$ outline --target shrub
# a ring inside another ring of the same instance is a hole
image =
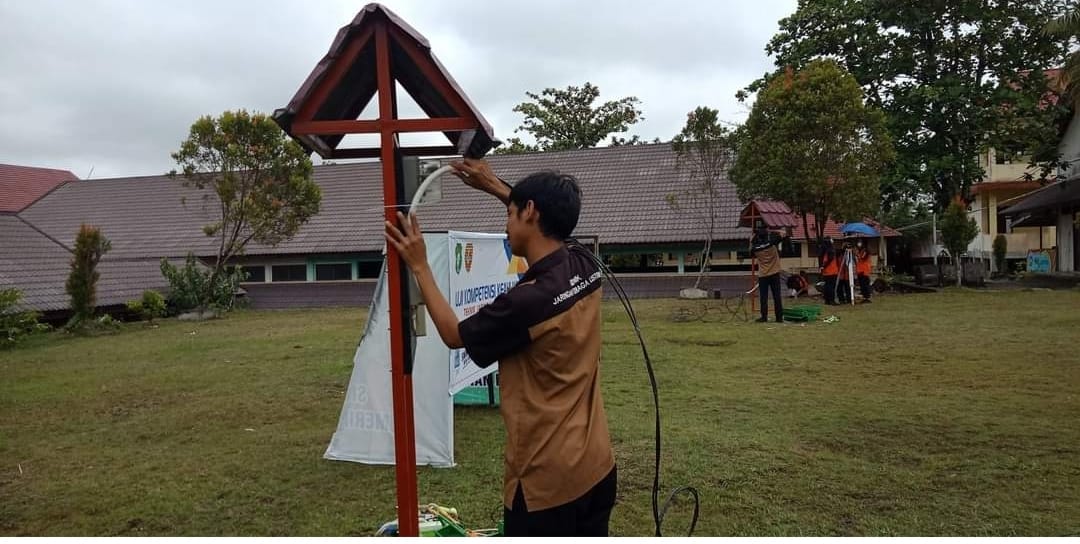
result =
[[[138,314],[141,318],[153,323],[154,318],[165,316],[166,310],[166,303],[165,299],[161,294],[154,290],[147,290],[143,292],[141,299],[129,301],[127,304],[128,309],[134,313]]]
[[[95,320],[96,328],[107,330],[112,330],[119,329],[121,325],[121,322],[115,319],[109,314],[104,314]]]
[[[49,326],[38,322],[39,315],[35,312],[18,310],[17,306],[22,297],[21,291],[13,288],[0,289],[0,348],[10,347],[30,335],[49,330]]]
[[[73,258],[70,264],[71,270],[65,286],[66,291],[71,297],[70,303],[73,314],[68,324],[69,328],[78,328],[92,317],[96,306],[96,284],[100,276],[96,268],[105,253],[111,249],[111,243],[104,236],[98,228],[83,224],[76,238]]]
[[[182,267],[178,267],[162,258],[161,269],[170,286],[169,304],[176,310],[180,312],[196,309],[212,309],[226,311],[231,310],[235,303],[235,294],[244,275],[240,266],[226,267],[216,279],[212,280],[212,271],[201,265],[193,254],[189,252]]]

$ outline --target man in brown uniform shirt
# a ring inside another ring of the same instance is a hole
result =
[[[387,241],[395,246],[417,279],[425,303],[444,343],[451,348],[465,348],[472,360],[483,367],[500,360],[501,411],[507,431],[503,496],[506,536],[606,536],[616,493],[616,468],[599,386],[601,273],[589,256],[564,244],[576,225],[580,210],[580,190],[574,177],[546,171],[530,175],[511,188],[494,175],[485,161],[469,159],[452,164],[466,184],[495,196],[507,205],[507,235],[513,254],[525,257],[530,267],[517,285],[460,323],[436,285],[426,258],[426,250],[416,217],[399,215],[401,229],[387,222]]]
[[[763,227],[759,227],[751,241],[751,249],[758,266],[758,282],[761,316],[756,322],[768,322],[768,292],[772,292],[774,304],[775,322],[783,323],[783,316],[782,300],[780,289],[781,256],[778,248],[783,238],[778,234],[769,231]]]

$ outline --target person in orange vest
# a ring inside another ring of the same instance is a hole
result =
[[[871,286],[870,282],[871,266],[871,256],[869,251],[865,246],[862,240],[858,241],[855,253],[857,278],[864,303],[871,303]]]
[[[836,296],[837,279],[839,272],[839,266],[832,239],[826,238],[819,251],[819,264],[824,282],[824,297],[826,305],[837,305]]]
[[[852,295],[849,276],[848,259],[851,258],[851,249],[850,242],[845,242],[842,250],[837,252],[838,275],[837,282],[837,301],[841,304],[847,304],[852,302]]]

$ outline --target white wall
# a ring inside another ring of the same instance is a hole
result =
[[[1059,152],[1062,156],[1062,161],[1067,161],[1072,163],[1068,168],[1062,171],[1063,177],[1070,178],[1080,174],[1080,112],[1074,116],[1070,122],[1059,146]]]

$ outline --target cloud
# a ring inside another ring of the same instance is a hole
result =
[[[173,167],[170,157],[196,117],[242,107],[267,112],[285,105],[317,61],[324,55],[338,28],[350,20],[361,4],[343,1],[311,3],[297,0],[158,2],[127,0],[73,2],[66,1],[0,2],[0,19],[6,22],[0,38],[0,116],[6,126],[0,133],[0,162],[70,169],[82,177],[94,168],[94,178],[159,174]],[[719,108],[724,119],[740,121],[746,110],[734,100],[734,92],[770,68],[763,47],[776,29],[776,21],[794,10],[796,0],[764,0],[752,3],[718,2],[663,3],[553,0],[545,3],[401,0],[387,5],[429,38],[435,52],[503,138],[511,135],[522,119],[511,110],[528,92],[590,81],[600,87],[603,100],[632,95],[641,99],[646,120],[632,130],[646,138],[670,138],[682,127],[686,112],[701,104]]]

